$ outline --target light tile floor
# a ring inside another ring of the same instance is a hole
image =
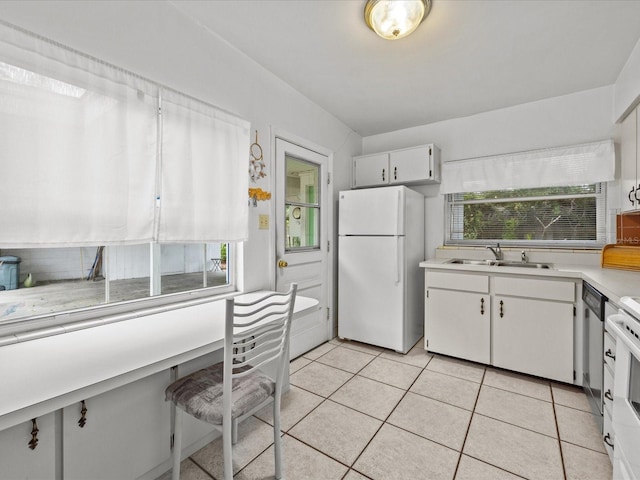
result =
[[[526,479],[606,480],[612,477],[612,468],[583,392],[579,388],[424,352],[421,341],[406,355],[362,344],[335,339],[291,362],[290,390],[284,397],[281,407],[286,479],[356,480],[361,479],[436,479],[479,480]],[[234,448],[234,469],[236,480],[273,479],[272,414],[266,408],[239,428],[239,442]],[[221,443],[216,440],[182,462],[181,480],[208,480],[221,478],[222,466]]]

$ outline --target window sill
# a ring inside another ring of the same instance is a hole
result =
[[[28,317],[23,317],[0,322],[0,346],[26,340],[30,340],[116,322],[124,321],[144,315],[148,315],[191,305],[195,305],[224,299],[239,293],[231,286],[183,292],[153,297],[149,297],[122,302],[82,308]]]

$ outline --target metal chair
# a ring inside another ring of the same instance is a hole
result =
[[[223,433],[224,480],[233,479],[232,444],[236,444],[238,423],[267,405],[273,403],[275,464],[275,478],[282,479],[282,449],[280,431],[280,408],[283,378],[288,355],[292,315],[298,285],[292,284],[288,293],[271,293],[253,301],[243,302],[227,299],[226,305],[224,361],[193,373],[175,381],[165,390],[165,400],[172,402],[172,409],[175,413],[175,433],[173,449],[173,463],[172,480],[179,480],[182,443],[182,416],[184,412],[209,423]],[[278,364],[275,379],[265,374],[260,368],[271,362]]]

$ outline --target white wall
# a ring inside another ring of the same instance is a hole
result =
[[[625,65],[617,78],[615,85],[615,92],[613,117],[615,121],[620,122],[637,104],[640,100],[640,39],[632,51]]]
[[[583,143],[610,138],[617,139],[617,127],[612,121],[613,85],[600,88],[469,116],[363,138],[363,153],[371,153],[429,143],[434,143],[442,149],[442,161],[454,160]],[[444,197],[439,194],[439,185],[415,188],[426,195],[426,224],[425,253],[428,258],[435,256],[435,248],[444,242]],[[615,182],[609,190],[611,202],[608,208],[615,208],[620,204]]]
[[[251,122],[253,139],[257,128],[268,168],[267,177],[253,185],[273,193],[275,167],[272,163],[270,129],[286,132],[334,152],[334,192],[350,186],[350,160],[352,155],[361,153],[361,138],[334,117],[217,36],[182,14],[170,3],[163,1],[112,2],[102,1],[2,1],[0,5],[0,17],[4,20],[223,108]],[[271,260],[274,247],[272,231],[258,229],[258,215],[264,213],[272,215],[271,228],[275,225],[273,201],[258,202],[258,207],[250,209],[250,225],[249,240],[244,244],[239,287],[248,290],[268,287],[275,276],[275,266]]]

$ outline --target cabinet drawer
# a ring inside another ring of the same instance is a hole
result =
[[[605,362],[604,369],[603,396],[603,402],[605,413],[605,415],[607,411],[611,416],[613,412],[613,403],[614,381],[613,371],[612,371]]]
[[[486,275],[477,275],[471,274],[436,271],[426,271],[425,284],[427,288],[431,287],[474,292],[485,293],[489,293],[489,277]]]
[[[522,297],[571,302],[575,301],[575,284],[571,282],[548,280],[526,278],[506,277],[495,276],[494,281],[494,292],[499,295],[518,296]]]
[[[604,445],[611,462],[613,462],[613,456],[615,437],[614,431],[612,427],[612,421],[611,417],[605,409],[603,421],[603,439]]]
[[[615,366],[616,344],[615,339],[607,332],[605,332],[604,339],[604,356],[605,366],[608,366],[615,374]]]

